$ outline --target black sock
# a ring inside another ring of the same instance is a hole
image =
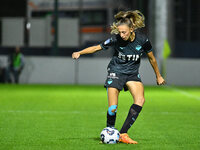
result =
[[[142,109],[142,107],[136,104],[133,104],[130,108],[128,115],[120,131],[120,133],[127,133],[128,129],[131,127],[137,118],[139,114]]]
[[[115,115],[112,116],[108,114],[108,111],[107,114],[107,127],[114,127],[115,126],[116,114],[115,112]]]

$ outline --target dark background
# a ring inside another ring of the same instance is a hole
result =
[[[174,15],[174,20],[172,20],[174,24],[174,48],[172,49],[172,53],[171,57],[184,58],[200,58],[200,50],[199,46],[200,42],[200,0],[174,0],[171,7],[172,7],[174,12],[173,17]],[[25,0],[1,0],[0,7],[0,17],[26,17],[27,9],[26,11],[27,1]],[[124,0],[125,5],[117,8],[119,9],[113,10],[116,12],[120,10],[134,9],[138,9],[142,11],[146,17],[146,22],[148,22],[148,1],[142,0]],[[50,52],[51,47],[42,48],[36,47],[38,48],[33,48],[26,46],[22,47],[22,51],[27,55],[52,55]],[[58,53],[55,55],[61,56],[59,55],[69,56],[77,48],[72,48],[66,47],[68,48],[59,48]],[[77,12],[69,11],[71,12],[63,11],[59,11],[59,17],[72,16],[77,16],[78,14]],[[53,12],[45,11],[38,12],[33,12],[32,15],[34,17],[38,17],[43,16]],[[13,47],[4,47],[0,46],[0,54],[7,54]],[[106,20],[98,22],[84,22],[84,20],[82,25],[93,24],[99,24],[106,25]],[[93,14],[94,16],[96,15],[85,10],[82,15],[88,16]],[[99,12],[106,16],[106,11],[102,9]],[[0,35],[1,33],[1,21],[0,23]],[[88,46],[87,42],[83,47]],[[0,41],[1,44],[1,38]],[[148,23],[147,26],[148,28]]]

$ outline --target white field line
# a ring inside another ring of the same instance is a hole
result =
[[[60,114],[58,115],[63,114],[78,114],[83,112],[79,111],[47,111],[43,110],[45,111],[41,110],[1,110],[0,113],[28,113],[32,114],[30,113],[41,114]]]
[[[189,93],[183,90],[170,86],[165,86],[165,87],[170,89],[176,92],[186,96],[190,98],[197,99],[195,100],[200,100],[200,97]]]
[[[43,114],[60,114],[58,115],[63,114],[86,114],[91,112],[87,111],[53,111],[37,110],[1,110],[0,113],[16,113],[14,114],[19,113],[28,113]],[[200,97],[197,96],[189,93],[180,89],[170,86],[165,86],[166,88],[170,88],[169,89],[181,94],[186,96],[190,98],[192,98],[196,100],[200,100]],[[184,113],[182,112],[160,112],[158,113],[165,114],[173,114],[171,113],[175,114]],[[98,113],[104,114],[106,112],[95,112]],[[147,112],[150,113],[155,113],[153,112]]]

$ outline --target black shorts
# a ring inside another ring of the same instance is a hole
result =
[[[128,75],[124,74],[112,73],[108,73],[108,75],[106,81],[104,85],[105,88],[112,87],[117,89],[121,91],[124,87],[124,91],[127,91],[128,89],[126,85],[127,82],[130,81],[136,81],[141,82],[141,79],[139,73],[137,74]]]

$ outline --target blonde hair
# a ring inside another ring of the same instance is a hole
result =
[[[144,21],[145,19],[144,15],[138,10],[133,10],[135,11],[121,11],[117,13],[114,17],[116,21],[115,21],[111,27],[111,34],[117,34],[119,33],[117,27],[120,25],[125,24],[129,26],[129,27],[134,29],[135,30],[139,28],[145,27]]]

